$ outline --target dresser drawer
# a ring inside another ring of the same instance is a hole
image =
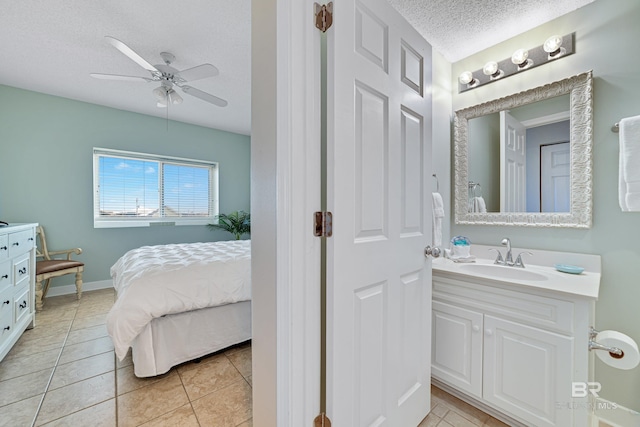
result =
[[[34,246],[35,240],[34,230],[27,230],[8,234],[9,235],[8,247],[9,251],[9,257],[14,257],[27,252]]]
[[[28,285],[23,292],[19,292],[16,296],[14,302],[15,323],[17,324],[23,319],[29,315],[31,311],[31,293]]]
[[[13,289],[10,289],[4,292],[0,292],[0,345],[12,334],[13,330],[13,300],[11,296]]]
[[[12,264],[9,260],[4,262],[0,262],[0,294],[4,290],[9,288],[12,284]]]
[[[8,236],[8,234],[3,234],[5,235],[0,235],[0,261],[7,259],[8,259],[9,255],[8,256],[9,251],[8,250],[9,246],[8,241],[9,241]]]
[[[30,258],[28,254],[23,255],[15,260],[14,259],[13,277],[15,286],[21,286],[24,282],[22,281],[26,280],[28,281],[30,274]]]

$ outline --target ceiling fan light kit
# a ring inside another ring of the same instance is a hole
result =
[[[106,40],[123,54],[149,72],[152,77],[132,76],[96,73],[91,73],[90,76],[98,79],[124,81],[159,82],[161,85],[152,91],[156,98],[158,107],[165,108],[171,103],[175,105],[183,103],[183,99],[173,87],[178,87],[185,93],[217,106],[224,107],[228,104],[226,100],[184,84],[196,80],[217,76],[219,72],[217,68],[211,64],[206,63],[181,71],[170,65],[175,61],[175,56],[168,52],[161,52],[160,55],[163,60],[163,64],[152,65],[123,42],[111,36],[105,36]]]

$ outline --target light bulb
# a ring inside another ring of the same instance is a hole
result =
[[[554,57],[561,53],[562,37],[558,35],[553,35],[544,42],[543,47],[544,51],[548,53],[550,57]]]
[[[460,84],[467,85],[469,85],[473,83],[475,79],[474,80],[473,73],[470,71],[464,71],[459,75],[459,79]]]
[[[166,89],[162,86],[156,88],[152,91],[153,93],[156,97],[159,102],[166,101],[167,93]]]
[[[529,65],[528,55],[528,51],[523,49],[517,49],[513,54],[511,58],[512,63],[519,66],[519,68],[523,68]]]
[[[491,76],[492,78],[496,78],[500,77],[501,71],[498,67],[498,63],[494,61],[489,61],[491,62],[487,62],[483,68],[483,73],[488,76]]]
[[[183,102],[183,98],[175,91],[176,90],[170,89],[167,94],[168,97],[172,104],[180,104]]]

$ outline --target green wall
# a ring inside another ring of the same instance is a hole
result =
[[[622,213],[618,203],[618,134],[610,132],[611,126],[622,118],[640,114],[640,59],[638,47],[640,36],[640,2],[636,0],[597,0],[587,6],[451,65],[453,81],[464,69],[475,70],[481,68],[486,61],[507,59],[517,48],[530,48],[541,44],[552,34],[576,33],[575,54],[491,84],[460,94],[453,92],[453,110],[505,96],[593,69],[594,80],[594,135],[593,158],[594,183],[593,228],[586,230],[483,226],[461,226],[452,224],[451,235],[463,234],[469,236],[474,243],[498,245],[502,237],[509,236],[514,247],[521,247],[598,254],[602,256],[602,274],[599,300],[596,305],[596,328],[600,330],[611,329],[625,333],[640,344],[640,213]],[[640,367],[627,371],[615,370],[596,360],[595,380],[602,383],[601,397],[640,412]]]
[[[220,162],[220,212],[226,213],[235,210],[250,210],[250,137],[173,121],[158,118],[0,85],[0,219],[11,222],[37,222],[45,227],[49,249],[83,248],[84,253],[77,258],[85,263],[84,283],[111,279],[109,269],[127,250],[144,245],[202,241],[229,240],[231,235],[221,231],[213,231],[204,226],[172,226],[136,228],[93,229],[92,147],[109,148]],[[52,286],[73,284],[73,279],[63,277],[54,280]]]

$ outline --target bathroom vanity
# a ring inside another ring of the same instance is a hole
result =
[[[493,265],[488,246],[475,245],[471,252],[478,257],[475,263],[455,263],[447,258],[433,261],[433,316],[432,375],[434,384],[512,425],[577,427],[588,425],[590,406],[588,397],[574,391],[573,383],[585,383],[593,379],[588,347],[590,326],[594,323],[594,310],[600,283],[600,256],[532,250],[526,268]],[[569,274],[556,271],[553,266],[557,263],[579,265],[586,268],[582,274]]]

